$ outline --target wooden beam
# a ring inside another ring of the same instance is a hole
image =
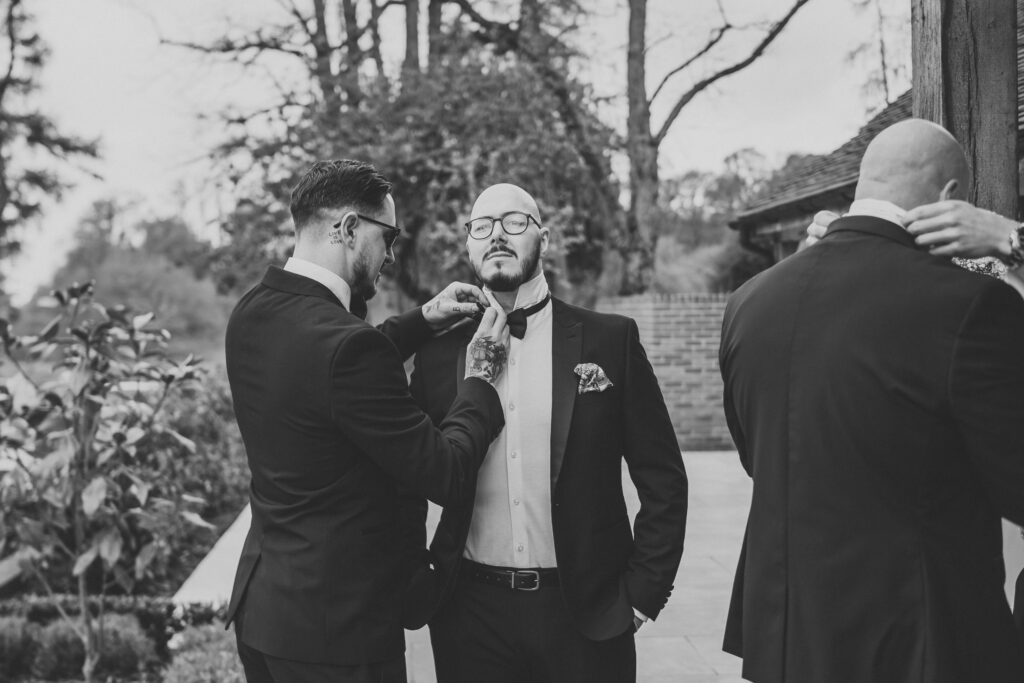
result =
[[[948,129],[964,147],[972,173],[969,201],[1009,217],[1018,216],[1017,85],[1017,4],[1015,0],[912,0],[913,116],[933,120]]]

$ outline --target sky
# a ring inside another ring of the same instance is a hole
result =
[[[236,199],[215,175],[208,160],[210,151],[225,134],[215,115],[225,107],[255,108],[268,97],[270,69],[248,71],[160,42],[164,39],[204,42],[221,37],[229,24],[268,25],[281,17],[281,0],[50,0],[32,4],[39,31],[51,49],[38,102],[66,132],[100,139],[102,159],[86,165],[103,180],[72,172],[76,187],[25,232],[23,255],[8,268],[7,286],[19,303],[47,281],[66,256],[78,218],[98,199],[113,197],[135,206],[134,217],[182,214],[199,233],[215,239],[217,219]],[[865,67],[849,63],[848,53],[875,33],[872,14],[855,10],[853,0],[810,0],[758,62],[701,94],[682,112],[660,150],[663,178],[692,169],[719,169],[726,155],[751,146],[778,163],[791,152],[826,153],[843,143],[866,121],[868,104],[861,90]],[[601,114],[622,130],[625,119],[626,0],[582,0],[592,13],[577,38],[589,57],[580,64],[582,77],[592,83],[597,95],[608,99]],[[700,47],[721,20],[716,0],[650,0],[648,12],[648,88],[651,93],[661,77]],[[674,99],[695,80],[743,55],[759,40],[764,23],[782,16],[792,0],[720,0],[731,23],[737,26],[712,57],[673,80],[653,106],[654,125],[659,125]],[[272,66],[275,78],[286,80],[302,76],[285,62]],[[517,2],[482,2],[496,16],[515,7]],[[401,31],[401,9],[390,11],[393,31]],[[385,55],[397,64],[401,54]],[[902,0],[884,0],[890,7]]]

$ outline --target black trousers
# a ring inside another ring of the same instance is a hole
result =
[[[393,660],[349,666],[295,661],[268,655],[245,644],[241,639],[244,628],[244,603],[240,607],[235,620],[236,642],[240,659],[243,665],[247,683],[407,683],[406,667],[404,657]]]
[[[559,588],[543,588],[535,592],[519,591],[479,583],[460,576],[453,596],[429,624],[438,683],[629,683],[636,683],[636,653],[632,626],[621,635],[610,640],[598,642],[584,638],[573,622]]]

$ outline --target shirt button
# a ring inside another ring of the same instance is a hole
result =
[[[509,406],[509,410],[511,411],[515,411],[516,407],[514,403],[510,403]]]
[[[520,504],[520,500],[518,499],[514,499],[513,502],[515,506],[521,505]]]
[[[517,451],[512,451],[510,456],[512,459],[516,459],[518,455]]]
[[[525,547],[521,544],[519,544],[516,549],[517,549],[518,552],[523,552],[524,548]]]
[[[516,360],[515,358],[511,358],[509,362],[511,366],[515,366],[516,364]]]

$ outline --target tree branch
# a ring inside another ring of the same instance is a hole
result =
[[[303,15],[299,8],[293,0],[279,0],[279,4],[294,17],[312,43],[315,39],[315,34],[310,30],[308,22],[310,18]]]
[[[697,60],[705,55],[719,43],[723,38],[727,31],[734,27],[730,24],[726,23],[714,31],[705,46],[692,56],[677,67],[666,74],[661,81],[649,99],[648,104],[652,104],[658,95],[672,77],[684,70]]]
[[[6,24],[9,43],[9,63],[5,74],[0,84],[0,103],[2,103],[9,85],[12,81],[16,57],[17,40],[15,11],[21,0],[11,0],[7,10]]]
[[[792,18],[810,0],[797,0],[787,13],[777,22],[773,24],[762,40],[746,58],[696,83],[692,88],[682,95],[676,103],[658,132],[652,139],[657,146],[663,141],[673,124],[685,106],[700,93],[719,80],[742,70],[758,59],[786,26]]]
[[[497,47],[503,50],[510,50],[519,46],[519,31],[513,28],[511,24],[493,21],[486,18],[477,11],[468,0],[448,0],[453,4],[457,5],[464,14],[481,27],[486,39],[490,40]]]
[[[179,41],[162,38],[161,44],[189,49],[209,54],[232,54],[237,55],[252,50],[258,53],[269,51],[292,55],[308,61],[309,57],[300,47],[288,45],[275,38],[265,38],[258,36],[246,40],[234,41],[228,38],[223,39],[210,45],[206,45],[187,41]]]

